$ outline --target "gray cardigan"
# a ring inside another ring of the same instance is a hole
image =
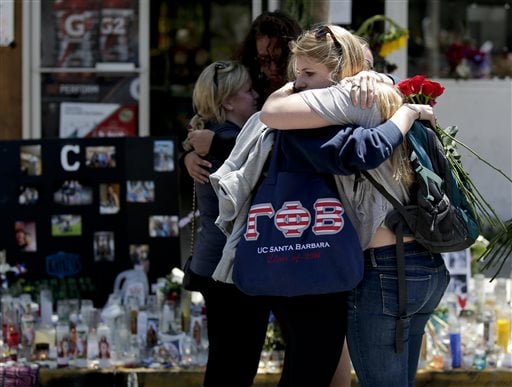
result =
[[[233,283],[232,278],[233,261],[239,240],[246,227],[246,221],[251,202],[252,193],[260,178],[266,161],[272,149],[274,138],[274,130],[266,127],[259,119],[260,112],[257,112],[248,120],[237,137],[236,143],[229,157],[217,171],[210,175],[210,182],[219,199],[219,216],[216,221],[216,225],[226,234],[227,239],[220,262],[212,275],[213,279],[224,282]]]

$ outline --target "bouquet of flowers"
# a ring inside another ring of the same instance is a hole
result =
[[[512,182],[511,178],[478,155],[474,150],[455,138],[458,131],[457,126],[450,126],[444,129],[436,124],[433,129],[443,146],[452,172],[456,181],[474,212],[480,226],[487,224],[494,227],[498,227],[498,232],[490,242],[486,249],[479,259],[485,262],[483,269],[492,266],[498,265],[494,278],[500,271],[508,257],[512,252],[512,219],[504,223],[481,193],[462,166],[461,156],[457,150],[457,145],[461,145],[480,160],[505,177],[508,181]],[[397,86],[404,96],[406,102],[413,103],[434,105],[437,103],[436,99],[446,90],[440,83],[431,81],[420,75],[401,81]]]
[[[388,17],[383,15],[375,15],[365,20],[355,33],[356,34],[366,39],[374,56],[374,64],[378,71],[391,72],[396,69],[396,65],[387,62],[384,58],[393,51],[400,49],[406,45],[409,37],[409,33],[408,29],[399,26],[395,21]]]
[[[480,49],[473,47],[468,42],[458,43],[457,42],[450,45],[446,54],[446,57],[450,67],[450,74],[457,78],[480,78],[484,76],[487,68],[489,59],[488,54]]]
[[[182,270],[175,267],[170,273],[166,275],[164,285],[162,289],[163,294],[169,299],[179,300],[179,297],[181,293],[184,274]]]

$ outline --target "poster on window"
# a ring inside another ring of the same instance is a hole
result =
[[[119,76],[88,73],[52,73],[43,75],[42,80],[42,129],[43,137],[61,137],[65,138],[88,137],[107,137],[132,136],[138,133],[138,120],[139,90],[140,80],[138,76],[128,75]]]
[[[100,63],[129,63],[136,67],[138,63],[138,14],[139,2],[135,0],[46,0],[41,2],[41,37],[42,53],[41,61],[42,67],[74,68],[94,68]]]
[[[135,136],[137,129],[137,106],[133,104],[97,103],[88,103],[62,102],[60,110],[60,120],[59,137],[63,138],[76,137],[112,137]]]

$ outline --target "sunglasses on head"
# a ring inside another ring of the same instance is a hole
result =
[[[317,28],[316,27],[315,34],[315,39],[319,40],[326,39],[326,35],[328,34],[330,35],[334,45],[341,56],[342,52],[342,47],[340,43],[337,39],[332,31],[328,26],[324,25]]]
[[[219,70],[225,70],[231,67],[232,66],[228,63],[221,61],[217,61],[219,62],[215,62],[214,69],[214,75],[213,80],[214,84],[218,89],[218,74]]]

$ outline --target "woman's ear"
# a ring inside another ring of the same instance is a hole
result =
[[[229,97],[228,99],[224,100],[222,104],[223,108],[227,111],[231,111],[233,110],[233,106]]]

